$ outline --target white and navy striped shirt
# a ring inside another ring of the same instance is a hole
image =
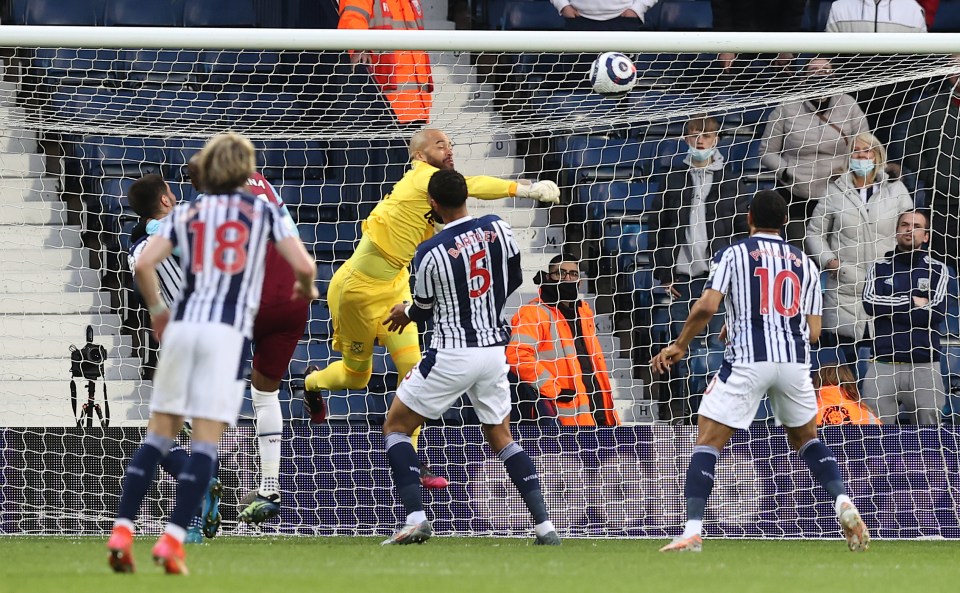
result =
[[[800,250],[788,244],[776,235],[757,233],[746,239],[722,250],[714,256],[707,287],[725,294],[726,318],[728,342],[724,359],[729,363],[773,362],[810,364],[810,331],[806,317],[810,315],[822,315],[822,298],[819,279],[819,271],[815,263]]]
[[[173,319],[178,321],[199,322],[220,322],[234,327],[249,338],[259,304],[263,282],[268,241],[279,241],[294,234],[274,204],[245,192],[221,195],[201,195],[190,203],[178,205],[164,221],[159,233],[181,249],[180,263],[184,278],[183,291],[174,308]]]
[[[436,349],[497,346],[507,344],[511,335],[509,324],[501,316],[507,297],[522,284],[519,247],[514,239],[511,227],[494,214],[477,219],[466,217],[450,223],[439,233],[419,246],[414,259],[415,275],[414,303],[408,308],[408,314],[413,321],[425,321],[435,314],[433,335],[430,347]]]
[[[174,302],[181,292],[183,284],[183,273],[180,267],[179,259],[177,254],[172,254],[160,262],[156,269],[158,277],[161,298],[168,307],[173,307]],[[130,270],[135,273],[135,265],[137,260],[149,241],[153,233],[148,231],[130,246],[128,260]]]

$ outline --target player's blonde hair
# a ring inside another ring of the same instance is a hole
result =
[[[209,140],[200,153],[199,167],[203,188],[207,193],[218,194],[228,193],[244,185],[256,169],[256,159],[254,146],[247,138],[232,132],[226,132],[215,136]]]

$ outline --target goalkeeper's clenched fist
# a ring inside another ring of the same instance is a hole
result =
[[[558,186],[552,181],[545,180],[527,184],[518,181],[516,192],[516,197],[533,199],[544,203],[555,204],[559,204],[560,192]]]

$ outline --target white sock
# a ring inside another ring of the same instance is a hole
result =
[[[418,525],[423,522],[427,520],[425,513],[425,511],[417,511],[412,513],[408,514],[406,521],[406,525]]]
[[[252,398],[256,419],[261,471],[261,480],[259,490],[260,495],[264,496],[279,492],[279,477],[283,423],[282,411],[279,401],[279,390],[267,392],[252,388]]]
[[[694,536],[694,535],[699,536],[702,534],[702,520],[694,520],[692,519],[687,521],[685,525],[684,530],[682,537],[686,538]]]
[[[848,502],[853,502],[848,495],[843,494],[838,496],[835,501],[835,510],[837,515],[839,516],[840,512],[841,505]]]
[[[548,520],[534,526],[535,534],[539,536],[543,536],[551,532],[556,531],[552,521]]]
[[[186,530],[179,526],[172,524],[167,524],[165,529],[165,533],[171,536],[181,543],[183,543],[185,539],[186,535]]]
[[[114,527],[123,527],[128,528],[132,535],[136,533],[134,523],[128,519],[123,518],[119,518],[115,520]]]

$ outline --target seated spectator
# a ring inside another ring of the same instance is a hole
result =
[[[782,0],[775,2],[768,0],[711,0],[713,19],[713,30],[721,32],[743,31],[748,32],[795,32],[800,31],[807,0]],[[731,52],[724,52],[717,55],[723,70],[731,70],[737,55]],[[784,52],[778,55],[775,62],[780,65],[787,65],[792,58],[792,54]]]
[[[719,136],[719,123],[712,117],[701,115],[690,119],[686,125],[687,156],[683,161],[683,166],[670,171],[666,176],[651,249],[654,255],[654,276],[664,287],[670,297],[671,338],[675,339],[688,316],[691,304],[705,289],[713,254],[748,235],[749,229],[746,218],[750,197],[738,176],[734,173],[716,148]],[[689,418],[690,410],[683,411],[683,378],[674,376],[670,381],[671,415]],[[722,315],[717,315],[707,330],[715,341],[722,324]]]
[[[817,425],[866,424],[881,424],[879,420],[869,408],[861,403],[856,381],[846,366],[832,364],[822,366],[815,372],[813,381],[817,396]]]
[[[843,94],[829,97],[819,97],[806,101],[782,104],[772,111],[767,121],[760,148],[762,166],[776,172],[780,192],[789,204],[791,222],[787,227],[787,238],[794,242],[800,242],[804,235],[804,226],[815,205],[814,199],[825,195],[832,176],[848,172],[849,157],[855,136],[868,131],[867,122],[862,110],[851,96]],[[832,67],[828,59],[814,58],[809,61],[805,69],[807,78],[815,84],[823,77],[832,75]]]
[[[933,193],[928,205],[932,211],[932,234],[930,244],[930,252],[955,270],[960,268],[960,218],[957,214],[960,210],[960,153],[957,149],[957,139],[960,134],[960,76],[953,74],[947,76],[942,85],[934,94],[921,98],[914,108],[914,116],[910,119],[903,167],[918,175],[919,179]],[[953,57],[954,66],[960,66],[960,55]]]
[[[925,21],[928,29],[933,26],[935,20],[935,16],[940,4],[940,0],[916,0],[917,4],[923,9],[925,17]]]
[[[949,273],[944,264],[929,254],[923,247],[929,238],[929,223],[926,215],[918,211],[908,211],[900,214],[897,224],[896,247],[870,267],[863,293],[864,310],[873,318],[873,341],[874,357],[864,382],[864,401],[875,410],[884,424],[897,421],[901,404],[912,424],[939,424],[939,411],[945,400],[940,364],[940,327],[945,318]]]
[[[806,243],[809,253],[828,274],[824,296],[823,327],[820,343],[825,347],[838,347],[845,362],[856,375],[857,343],[863,338],[867,320],[861,301],[867,273],[874,261],[894,247],[898,215],[914,207],[907,189],[899,179],[895,166],[886,167],[886,150],[872,134],[859,134],[853,142],[853,151],[848,162],[849,171],[832,181],[825,195],[816,202],[816,208],[808,223]]]
[[[648,9],[660,0],[551,0],[552,4],[566,20],[566,29],[571,30],[639,30],[644,22],[644,16]]]
[[[558,423],[567,426],[612,426],[620,424],[614,408],[608,369],[597,335],[593,312],[587,302],[579,298],[580,269],[577,259],[566,253],[551,259],[548,272],[539,272],[536,279],[540,287],[540,296],[522,306],[512,320],[513,334],[506,350],[508,365],[520,380],[536,388],[540,396],[555,405]]]
[[[923,10],[915,0],[838,0],[832,4],[826,25],[826,32],[839,32],[843,33],[860,32],[926,32],[927,28]]]

